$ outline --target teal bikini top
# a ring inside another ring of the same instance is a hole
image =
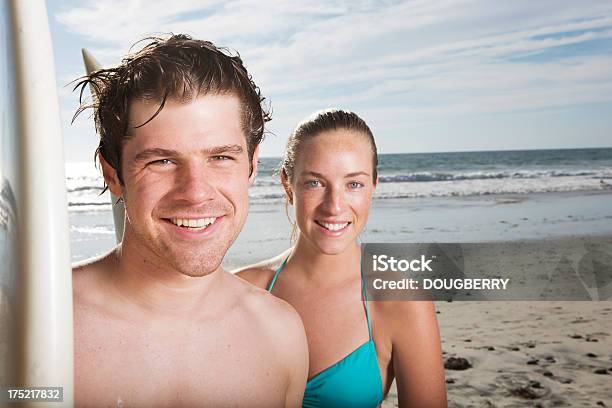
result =
[[[369,334],[369,340],[342,359],[319,373],[307,382],[303,402],[303,408],[342,408],[347,407],[368,408],[377,407],[381,404],[383,399],[382,380],[380,374],[375,346],[373,339],[367,302],[367,297],[362,275],[362,293]],[[271,292],[278,277],[287,260],[277,269],[267,290]]]

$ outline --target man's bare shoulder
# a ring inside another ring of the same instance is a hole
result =
[[[72,265],[73,294],[75,302],[81,302],[85,301],[92,302],[96,302],[96,299],[104,303],[104,300],[99,298],[103,297],[107,282],[107,278],[117,265],[118,249],[113,249],[112,251],[99,257],[86,260]]]
[[[292,250],[292,247],[282,253],[272,258],[250,265],[232,271],[232,273],[239,277],[260,288],[267,288],[276,271],[288,257]]]
[[[270,321],[272,325],[277,325],[282,328],[284,324],[289,324],[293,321],[298,320],[301,327],[301,320],[298,314],[290,304],[283,300],[271,294],[266,290],[251,284],[241,276],[229,272],[227,277],[231,280],[231,284],[239,293],[237,298],[246,312],[252,315],[251,318],[257,320]]]
[[[233,284],[240,288],[239,301],[244,309],[248,320],[253,323],[253,327],[257,327],[267,339],[268,344],[274,344],[275,354],[280,361],[291,371],[298,367],[304,367],[306,376],[308,364],[308,349],[305,330],[301,318],[295,309],[285,301],[233,274],[228,273],[229,277],[234,280]]]

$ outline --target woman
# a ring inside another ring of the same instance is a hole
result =
[[[294,206],[298,234],[295,247],[271,260],[238,271],[239,276],[289,302],[301,315],[307,335],[310,355],[309,378],[303,401],[303,407],[374,407],[380,404],[395,378],[401,407],[446,407],[446,400],[440,341],[434,307],[431,302],[368,302],[362,281],[358,236],[366,224],[373,194],[377,184],[377,152],[372,133],[366,123],[354,113],[341,110],[325,110],[317,113],[298,126],[289,139],[280,174],[289,204]]]

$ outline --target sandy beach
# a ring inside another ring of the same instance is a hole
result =
[[[449,367],[446,371],[449,407],[548,407],[567,406],[612,407],[612,302],[497,302],[437,302],[437,307],[445,360]],[[612,237],[612,191],[602,191],[459,197],[375,200],[368,225],[361,238],[365,242],[480,242],[530,239],[565,242],[573,240],[588,240],[590,236]],[[247,222],[239,238],[227,255],[224,266],[229,269],[270,257],[289,247],[291,228],[282,204],[252,204]],[[71,212],[73,260],[77,261],[106,251],[114,245],[111,217],[109,211]],[[397,394],[394,386],[382,407],[397,407]]]
[[[610,322],[612,318],[612,302],[453,302],[449,303],[437,303],[438,316],[445,362],[454,357],[466,359],[471,367],[464,370],[446,370],[447,392],[450,407],[612,407],[612,339]],[[398,406],[396,390],[394,386],[382,406],[386,408]]]

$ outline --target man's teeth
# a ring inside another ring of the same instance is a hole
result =
[[[337,224],[339,223],[332,223],[320,222],[321,225],[327,229],[333,231],[337,231],[342,229],[346,227],[349,223],[348,222]]]
[[[172,223],[178,226],[182,226],[192,228],[199,228],[206,227],[213,223],[216,219],[216,217],[209,217],[211,218],[191,219],[171,218]]]

